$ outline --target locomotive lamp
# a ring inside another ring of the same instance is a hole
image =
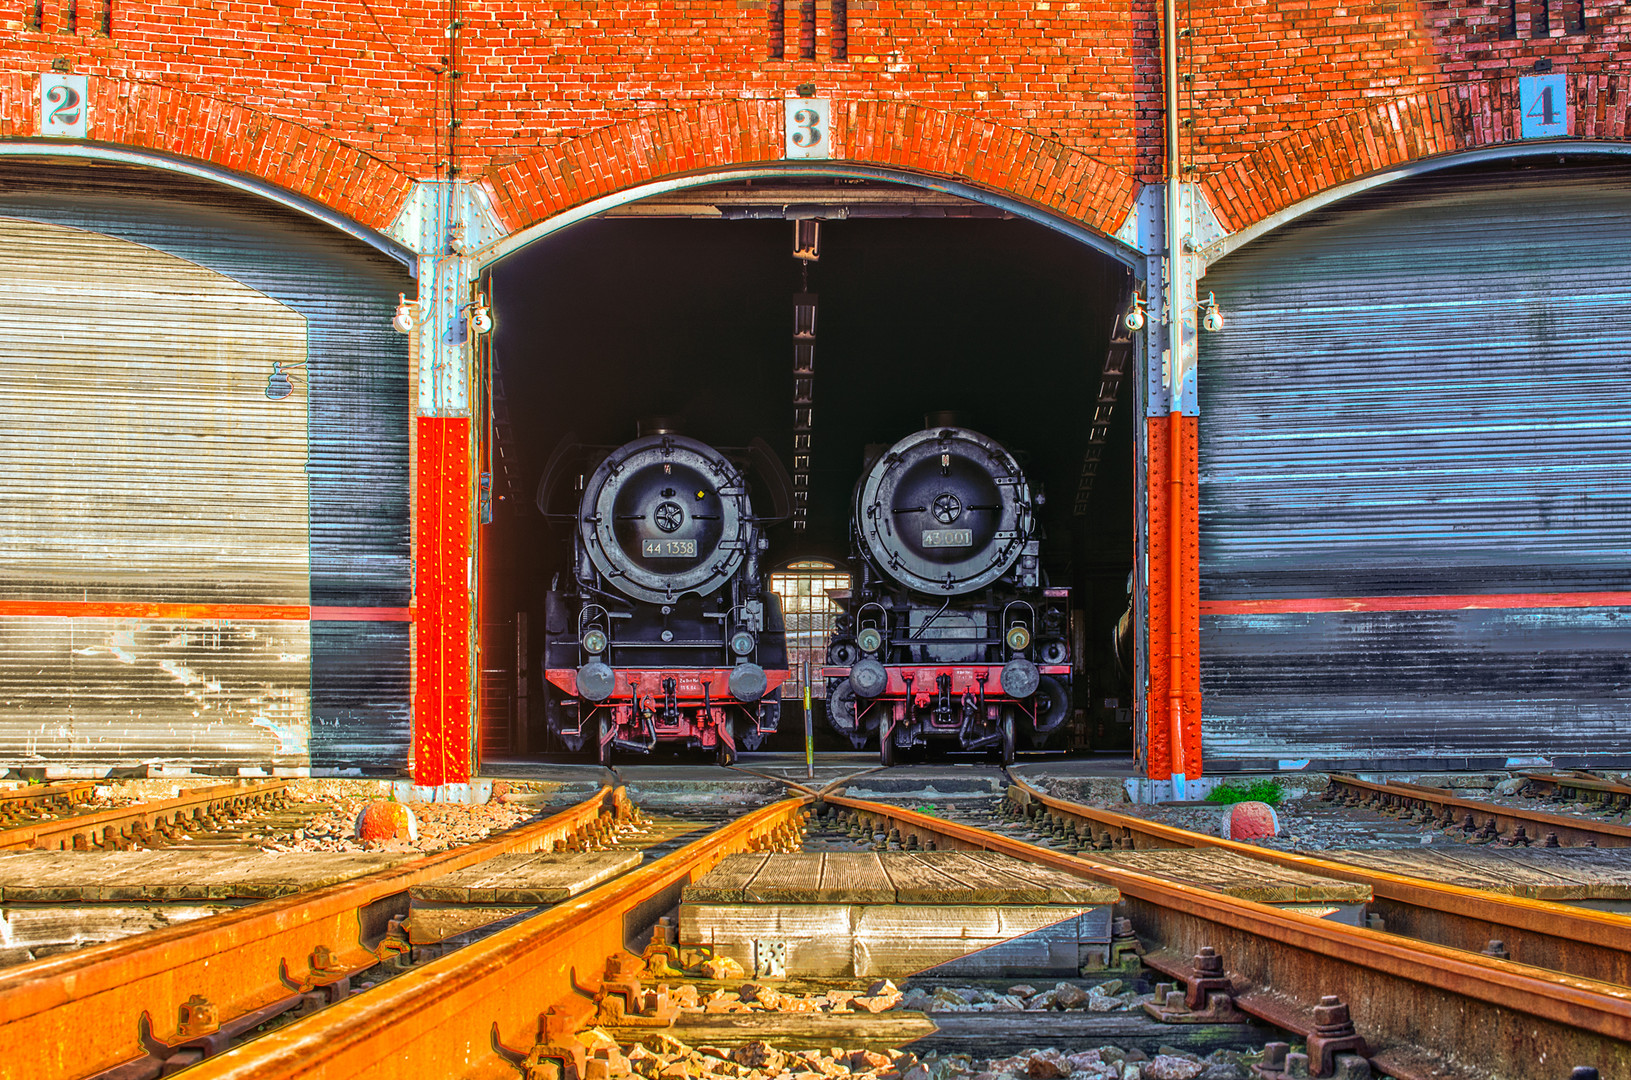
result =
[[[876,653],[882,646],[882,635],[876,627],[866,627],[857,634],[856,643],[864,653]]]
[[[494,325],[490,310],[486,303],[485,296],[478,293],[476,299],[466,307],[470,311],[469,325],[472,332],[479,335],[487,333],[492,330]]]
[[[603,630],[598,628],[591,628],[584,633],[582,640],[582,644],[585,651],[593,655],[598,655],[604,652],[608,645],[607,635]]]
[[[399,293],[399,302],[392,321],[392,325],[395,330],[404,334],[411,333],[416,323],[414,311],[403,293]]]
[[[1123,317],[1123,324],[1128,331],[1136,333],[1144,327],[1146,320],[1145,307],[1142,298],[1134,297],[1132,306]]]
[[[1209,332],[1216,332],[1224,329],[1225,321],[1219,308],[1214,294],[1209,292],[1205,300],[1201,301],[1198,306],[1203,313],[1202,326]]]
[[[1016,624],[1009,629],[1005,639],[1008,646],[1013,652],[1022,652],[1028,647],[1031,641],[1031,636],[1029,631],[1025,626]]]
[[[753,634],[745,630],[739,630],[730,639],[731,652],[740,657],[746,656],[752,652],[755,645],[755,640]]]

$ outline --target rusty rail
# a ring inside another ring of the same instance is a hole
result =
[[[22,822],[35,820],[39,814],[72,809],[90,798],[96,786],[95,782],[69,782],[40,785],[30,785],[13,789],[0,790],[0,828],[13,827]]]
[[[90,796],[96,785],[96,781],[74,781],[45,784],[32,784],[14,788],[0,789],[0,813],[10,807],[35,803],[50,803],[60,801],[66,804],[73,804],[85,801]]]
[[[29,1049],[27,1053],[0,1055],[0,1078],[23,1080],[69,1080],[136,1063],[131,1075],[143,1075],[142,1064],[211,1035],[201,1030],[298,1006],[306,995],[343,991],[345,980],[398,951],[400,921],[409,914],[408,888],[504,853],[546,850],[556,841],[576,838],[627,802],[623,789],[602,788],[595,796],[546,820],[445,852],[419,857],[353,880],[0,971],[0,1046]]]
[[[513,1078],[565,1075],[539,1062],[563,1033],[569,1034],[589,1015],[593,1001],[576,988],[598,980],[609,959],[639,948],[639,933],[676,904],[683,886],[706,873],[728,854],[762,847],[772,838],[790,838],[810,798],[789,799],[761,809],[654,862],[445,957],[195,1066],[188,1075],[195,1078],[397,1080],[406,1077]]]
[[[290,786],[290,780],[278,780],[247,783],[231,783],[195,789],[175,798],[36,822],[0,831],[0,850],[49,849],[87,850],[124,848],[157,830],[187,827],[191,821],[202,827],[204,820],[220,812],[236,812],[268,802]]]
[[[1440,827],[1460,826],[1464,829],[1479,830],[1485,837],[1503,839],[1513,843],[1545,845],[1549,834],[1555,834],[1557,846],[1585,846],[1618,847],[1631,846],[1631,828],[1578,818],[1452,796],[1443,789],[1394,781],[1378,784],[1339,774],[1332,774],[1328,791],[1347,789],[1354,800],[1392,808],[1437,809]]]
[[[1055,814],[1093,822],[1154,847],[1215,848],[1282,867],[1370,886],[1374,897],[1370,910],[1382,916],[1389,931],[1471,952],[1483,952],[1493,940],[1503,943],[1510,959],[1523,964],[1619,985],[1631,985],[1631,918],[1551,901],[1502,895],[1319,857],[1264,848],[1117,813],[1083,806],[1047,794],[1024,781],[1014,777],[1012,790]]]
[[[997,851],[1115,885],[1123,897],[1118,907],[1149,946],[1144,962],[1185,982],[1195,977],[1192,961],[1207,946],[1222,956],[1238,1009],[1305,1036],[1316,1031],[1315,1001],[1333,994],[1349,1005],[1358,1031],[1368,1043],[1373,1064],[1400,1080],[1534,1076],[1537,1061],[1551,1070],[1592,1064],[1605,1076],[1631,1076],[1631,989],[1324,920],[1173,882],[1086,857],[1069,855],[897,807],[827,794],[825,801],[872,817],[939,846]]]
[[[1631,786],[1612,782],[1587,774],[1525,772],[1518,775],[1527,782],[1528,788],[1536,789],[1543,794],[1571,791],[1587,796],[1593,801],[1623,812],[1631,807]]]

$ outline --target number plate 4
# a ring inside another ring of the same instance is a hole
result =
[[[40,77],[40,135],[73,138],[87,138],[88,92],[88,76],[56,73],[42,73]]]
[[[1520,77],[1520,103],[1521,135],[1524,139],[1561,137],[1569,135],[1567,88],[1565,75],[1561,72]]]

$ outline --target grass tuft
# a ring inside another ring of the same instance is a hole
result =
[[[1244,785],[1229,783],[1215,788],[1207,794],[1206,801],[1221,804],[1230,804],[1247,801],[1258,801],[1276,807],[1284,800],[1285,791],[1280,782],[1273,779],[1259,779]]]

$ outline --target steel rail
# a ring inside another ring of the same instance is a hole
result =
[[[1188,981],[1191,958],[1209,945],[1224,959],[1239,1009],[1304,1036],[1315,1030],[1314,1004],[1326,995],[1335,995],[1350,1006],[1355,1026],[1370,1046],[1372,1063],[1400,1080],[1440,1080],[1451,1075],[1477,1079],[1533,1077],[1536,1062],[1556,1063],[1548,1069],[1592,1064],[1605,1076],[1631,1076],[1631,989],[1312,917],[1174,882],[1085,857],[1067,855],[983,830],[892,806],[828,794],[824,801],[881,819],[894,828],[946,846],[997,851],[1114,885],[1122,893],[1118,913],[1129,917],[1142,940],[1155,946],[1144,958],[1153,968]]]
[[[1572,791],[1592,795],[1597,802],[1615,802],[1622,811],[1631,803],[1631,786],[1612,782],[1595,776],[1560,773],[1541,773],[1526,772],[1518,774],[1530,787],[1541,789],[1546,793],[1561,791]]]
[[[647,865],[445,957],[195,1066],[187,1075],[196,1079],[389,1080],[452,1077],[468,1080],[547,1075],[521,1069],[518,1062],[555,1033],[573,1031],[592,1012],[592,1000],[577,988],[598,982],[609,958],[640,947],[634,939],[678,902],[683,886],[706,873],[728,854],[760,848],[770,839],[791,837],[810,798],[787,799],[754,812]]]
[[[1326,858],[1260,847],[1069,802],[1047,794],[1021,779],[1010,777],[1017,791],[1055,814],[1093,822],[1161,848],[1214,848],[1286,868],[1370,886],[1373,894],[1372,911],[1382,916],[1388,931],[1471,952],[1483,952],[1493,940],[1503,942],[1511,959],[1522,964],[1631,987],[1631,917],[1557,902],[1493,893]]]
[[[506,853],[536,851],[575,836],[627,802],[624,789],[601,788],[593,797],[545,820],[444,852],[420,857],[358,878],[304,893],[259,902],[234,911],[0,970],[0,1046],[29,1050],[0,1056],[0,1078],[23,1080],[74,1080],[151,1058],[155,1043],[169,1049],[189,1043],[200,1024],[183,1031],[183,1011],[195,994],[206,1001],[215,1024],[226,1025],[334,985],[389,955],[391,922],[408,916],[408,888]]]
[[[260,805],[289,787],[292,781],[275,780],[246,783],[239,782],[195,789],[173,798],[32,823],[0,831],[0,850],[114,848],[134,839],[140,832],[161,824],[184,824],[183,818],[212,816],[217,810],[239,810],[252,805]]]
[[[77,781],[46,784],[32,784],[15,788],[0,789],[0,809],[12,805],[63,800],[71,804],[81,802],[88,798],[96,785],[96,781]]]
[[[1331,788],[1344,788],[1391,806],[1427,808],[1435,807],[1461,818],[1464,827],[1484,822],[1485,835],[1519,843],[1541,844],[1548,833],[1555,833],[1559,846],[1582,846],[1622,847],[1631,846],[1631,828],[1618,825],[1452,796],[1444,789],[1395,781],[1379,784],[1340,774],[1331,774]]]

